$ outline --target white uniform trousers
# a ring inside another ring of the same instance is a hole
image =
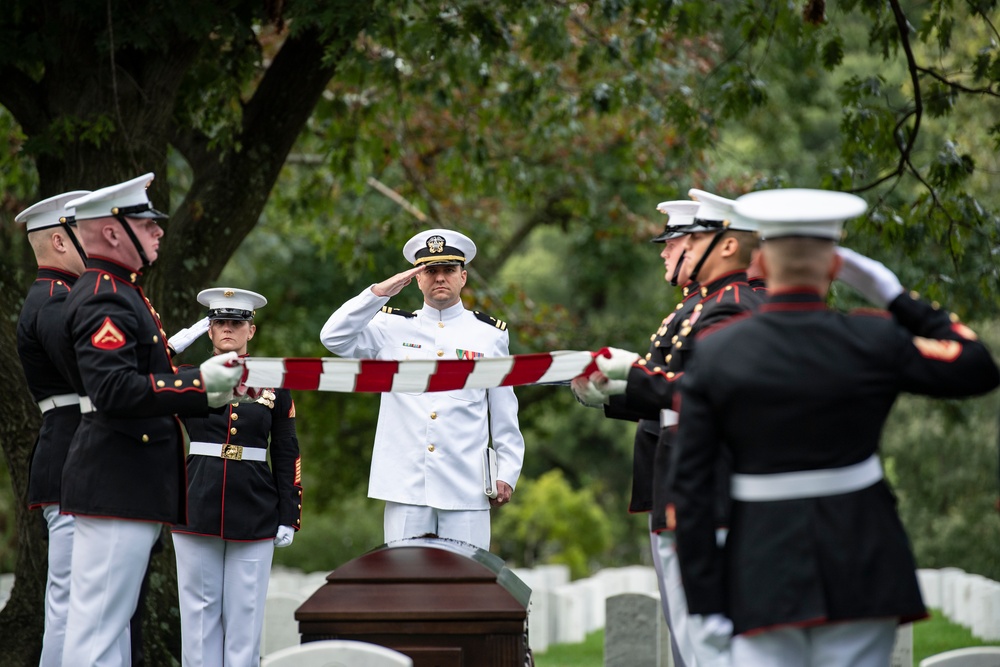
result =
[[[274,548],[273,539],[248,542],[227,541],[217,537],[176,533],[172,534],[176,557],[182,638],[182,667],[258,667],[260,659],[260,646],[266,599]]]
[[[732,645],[733,664],[742,667],[885,667],[890,664],[898,622],[898,618],[833,623],[805,628],[788,627],[749,635],[738,635],[733,638]]]
[[[426,506],[405,504],[386,501],[384,516],[384,538],[386,543],[397,540],[433,534],[439,537],[461,541],[485,550],[489,550],[491,534],[489,510],[444,510]]]
[[[48,530],[48,567],[45,592],[45,618],[40,667],[61,667],[69,604],[70,578],[74,530],[74,516],[60,514],[60,504],[52,504],[44,507],[42,511]]]
[[[671,634],[672,647],[680,652],[680,662],[675,656],[675,662],[686,667],[729,667],[731,660],[728,641],[714,632],[715,627],[705,624],[702,616],[689,614],[676,551],[674,534],[666,531],[653,535],[657,545],[654,556],[659,556],[659,562],[656,567],[661,595],[661,602]],[[725,539],[720,535],[717,539]]]
[[[160,535],[161,523],[76,516],[71,571],[70,600],[66,634],[63,650],[63,667],[116,667],[131,665],[129,624],[137,605],[144,575],[149,561],[151,548]]]
[[[682,656],[678,642],[678,638],[671,619],[670,598],[664,572],[664,561],[668,560],[660,552],[660,536],[651,530],[650,535],[651,552],[660,595],[661,608],[669,630],[672,656],[674,667],[687,667]],[[648,520],[652,529],[652,515]]]

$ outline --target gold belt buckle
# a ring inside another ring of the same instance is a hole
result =
[[[222,447],[221,458],[229,460],[234,460],[238,461],[242,459],[243,447],[233,444],[227,444]]]

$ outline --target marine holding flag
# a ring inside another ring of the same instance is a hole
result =
[[[72,554],[69,608],[62,664],[66,667],[127,665],[131,663],[129,622],[136,608],[151,548],[160,535],[161,525],[186,521],[185,472],[181,428],[174,414],[200,414],[230,401],[244,369],[226,364],[238,355],[217,355],[197,368],[179,371],[172,366],[159,316],[140,288],[141,271],[156,261],[165,215],[152,207],[145,191],[154,174],[147,174],[126,182],[104,188],[65,203],[75,209],[79,235],[87,256],[85,269],[67,298],[63,312],[65,325],[62,362],[79,401],[82,418],[68,450],[61,480],[61,509],[76,517]]]
[[[489,549],[490,540],[489,507],[508,503],[522,468],[524,445],[517,418],[517,401],[511,386],[438,392],[388,392],[382,394],[369,483],[369,497],[385,500],[384,535],[386,542],[430,533]],[[328,350],[343,357],[394,360],[477,359],[509,355],[509,340],[506,323],[481,313],[467,310],[461,302],[461,290],[468,280],[465,266],[476,254],[476,245],[466,236],[449,229],[430,229],[417,234],[404,245],[403,254],[414,267],[365,289],[334,312],[321,330],[321,340]],[[410,312],[386,305],[390,298],[400,293],[415,278],[425,300],[420,310]],[[496,458],[496,480],[491,480],[495,497],[488,497],[484,483],[484,466],[491,442]]]

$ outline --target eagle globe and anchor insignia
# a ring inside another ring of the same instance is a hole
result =
[[[441,236],[436,235],[429,238],[426,243],[429,252],[435,254],[443,252],[445,244],[445,239]]]
[[[243,448],[244,447],[230,443],[224,445],[221,454],[221,458],[229,460],[242,460]]]

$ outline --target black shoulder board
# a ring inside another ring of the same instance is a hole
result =
[[[387,314],[398,315],[403,317],[410,318],[416,317],[415,313],[401,309],[388,306],[383,306],[380,311]]]
[[[507,326],[506,322],[500,320],[480,312],[481,311],[473,311],[476,318],[501,330],[506,330]]]

